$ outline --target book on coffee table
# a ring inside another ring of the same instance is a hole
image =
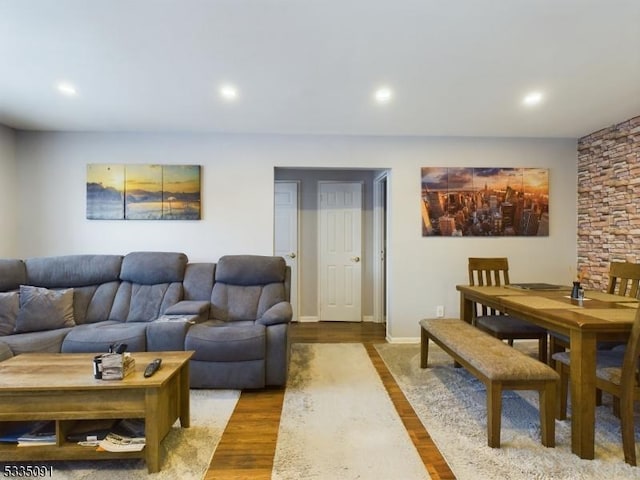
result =
[[[145,446],[145,437],[128,437],[116,434],[117,433],[109,433],[99,444],[99,449],[101,449],[112,452],[141,451]]]

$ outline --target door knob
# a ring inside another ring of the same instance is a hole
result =
[[[289,257],[292,259],[296,258],[296,254],[293,252],[292,252],[288,254],[288,258]]]
[[[358,256],[353,257],[351,259],[352,261],[357,263],[358,262],[360,261],[360,257]]]

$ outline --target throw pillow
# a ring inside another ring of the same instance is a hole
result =
[[[19,299],[18,292],[0,292],[0,335],[9,335],[14,332],[19,306]]]
[[[73,289],[53,290],[37,287],[20,285],[20,306],[16,320],[15,333],[21,333],[46,330],[51,330],[75,325],[73,306]]]

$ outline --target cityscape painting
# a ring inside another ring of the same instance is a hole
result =
[[[475,168],[423,167],[421,171],[421,201],[422,235],[426,237],[437,236],[549,236],[549,170],[541,168]]]
[[[87,168],[87,218],[101,220],[197,220],[201,219],[200,196],[200,166],[195,165],[89,164]]]

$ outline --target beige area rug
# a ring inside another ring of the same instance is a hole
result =
[[[363,345],[359,344],[293,344],[289,379],[285,395],[272,476],[273,480],[346,479],[390,479],[417,480],[430,478],[397,413]]]
[[[486,393],[484,385],[463,369],[454,369],[450,357],[434,344],[429,344],[429,369],[420,369],[420,345],[399,345],[385,344],[376,346],[386,364],[458,479],[494,479],[498,478],[519,479],[582,479],[586,480],[617,479],[640,479],[640,467],[632,467],[624,463],[621,442],[619,422],[611,412],[611,398],[605,394],[603,406],[597,408],[595,460],[583,460],[570,452],[570,421],[556,421],[556,448],[545,448],[540,442],[538,399],[536,391],[504,392],[500,450],[487,447],[486,426]],[[535,355],[536,342],[516,342],[517,347]],[[636,417],[636,425],[640,424],[640,419]]]
[[[50,478],[57,480],[112,480],[117,479],[128,480],[133,479],[200,480],[204,477],[223,432],[239,398],[240,391],[230,390],[190,390],[191,408],[191,426],[183,430],[177,421],[162,443],[161,452],[162,463],[160,472],[149,474],[145,462],[139,459],[129,460],[38,462],[38,464],[53,465],[53,474]]]

